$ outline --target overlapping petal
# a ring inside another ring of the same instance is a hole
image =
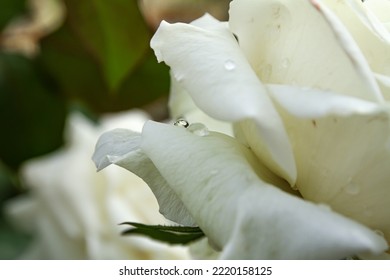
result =
[[[191,96],[196,105],[213,118],[225,121],[238,122],[250,120],[251,125],[242,127],[245,133],[257,136],[248,138],[248,143],[260,157],[265,159],[270,168],[287,179],[292,185],[295,181],[296,175],[295,165],[290,145],[282,123],[264,87],[255,74],[242,53],[236,40],[225,23],[221,23],[210,16],[206,15],[191,25],[162,23],[151,41],[151,45],[154,50],[159,61],[163,61],[169,65],[174,76]]]
[[[206,114],[195,105],[191,97],[188,93],[176,79],[171,74],[171,81],[169,99],[168,106],[170,111],[170,115],[173,120],[181,119],[182,118],[188,122],[189,124],[194,123],[202,123],[206,125],[211,130],[220,132],[229,135],[233,136],[233,127],[231,123],[218,120],[215,119]]]
[[[388,0],[376,0],[374,1],[365,1],[364,5],[369,9],[371,13],[375,15],[375,17],[379,19],[380,22],[384,25],[388,32],[390,32],[390,14],[389,12],[390,8],[390,4]]]
[[[379,253],[387,248],[387,244],[379,235],[359,224],[321,207],[290,195],[274,187],[270,183],[277,183],[277,178],[267,171],[249,150],[232,138],[214,133],[201,137],[182,128],[151,122],[147,122],[142,133],[141,149],[146,153],[175,192],[214,245],[223,251],[221,257],[231,259],[239,258],[248,259],[281,259],[341,258],[362,253]],[[257,170],[257,175],[253,168]]]
[[[333,29],[309,1],[305,0],[290,1],[286,0],[274,1],[258,1],[242,0],[232,2],[230,12],[230,18],[229,22],[231,30],[237,35],[242,49],[260,79],[265,83],[297,85],[325,90],[330,90],[344,94],[361,98],[367,100],[378,101],[377,93],[372,91],[357,69],[355,64],[336,37]]]
[[[95,162],[99,168],[114,163],[135,173],[147,182],[156,196],[162,213],[168,218],[179,223],[199,226],[223,259],[338,259],[356,255],[370,258],[387,250],[390,239],[390,215],[384,210],[390,203],[389,187],[390,153],[389,67],[390,63],[389,34],[383,16],[373,13],[360,0],[274,0],[264,1],[238,0],[232,2],[229,25],[207,15],[189,25],[162,23],[151,43],[159,61],[163,61],[171,67],[172,81],[170,107],[173,118],[184,117],[191,122],[205,121],[214,130],[222,131],[219,120],[234,124],[236,139],[215,132],[198,132],[193,129],[151,122],[146,123],[141,135],[122,130],[116,130],[102,136],[95,153]],[[304,200],[294,195],[289,184],[297,187]]]
[[[370,102],[331,93],[323,93],[315,90],[294,88],[283,86],[272,86],[273,97],[278,104],[293,146],[298,169],[297,187],[305,199],[329,204],[335,210],[364,224],[381,231],[389,241],[390,237],[390,217],[388,212],[383,210],[390,204],[390,189],[388,183],[390,179],[390,128],[389,111],[387,107]]]
[[[149,157],[167,181],[170,187],[177,195],[216,248],[222,250],[221,258],[232,259],[282,259],[341,258],[362,253],[377,254],[388,248],[386,242],[374,232],[323,207],[314,205],[274,188],[270,183],[284,184],[263,166],[249,150],[230,137],[213,133],[202,137],[178,127],[148,122],[145,126],[142,134],[140,147]],[[130,153],[123,153],[121,164],[132,170],[140,168],[130,162],[140,163],[140,156],[135,157]],[[108,152],[103,145],[98,144],[96,154],[103,156],[102,151]],[[142,175],[145,181],[151,173],[145,172]],[[167,200],[165,207],[176,207]],[[126,133],[121,130],[119,139]],[[95,160],[99,166],[99,159],[95,157]],[[309,233],[313,238],[305,238]],[[210,150],[215,153],[210,157]],[[103,139],[100,143],[108,143]]]
[[[195,222],[192,217],[188,212],[186,208],[151,161],[140,149],[141,137],[138,133],[125,129],[114,129],[114,130],[104,133],[99,139],[96,145],[95,151],[92,158],[98,170],[100,170],[111,164],[115,164],[124,168],[132,172],[144,180],[152,190],[160,206],[160,213],[170,220],[188,226],[194,226]]]

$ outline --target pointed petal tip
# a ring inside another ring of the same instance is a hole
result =
[[[140,144],[140,137],[139,133],[130,130],[124,129],[116,129],[103,133],[98,140],[96,144],[94,152],[92,156],[92,160],[95,164],[97,171],[101,170],[112,164],[114,164],[124,156],[130,152],[138,149]]]

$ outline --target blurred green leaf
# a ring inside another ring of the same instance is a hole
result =
[[[69,16],[68,23],[83,45],[97,61],[99,65],[110,90],[115,91],[129,72],[136,67],[137,64],[142,58],[149,45],[148,42],[149,38],[148,31],[138,10],[137,1],[121,0],[114,0],[110,1],[102,0],[81,1],[77,0],[65,0]]]
[[[4,260],[7,259],[14,259],[18,258],[23,251],[24,251],[31,241],[31,236],[23,233],[17,230],[8,223],[0,213],[0,259]]]
[[[21,193],[21,189],[18,185],[18,179],[15,173],[10,170],[0,161],[0,259],[14,259],[18,257],[26,247],[29,243],[30,239],[28,235],[22,232],[17,230],[14,226],[12,226],[8,219],[6,219],[4,211],[5,209],[3,206],[9,199]]]
[[[40,62],[58,83],[64,94],[74,101],[85,103],[89,108],[98,113],[118,111],[143,106],[168,93],[169,87],[169,79],[168,68],[162,64],[158,64],[156,59],[149,46],[151,36],[138,10],[136,1],[118,0],[108,1],[100,0],[86,1],[66,0],[68,17],[62,27],[42,41],[42,51],[39,57]]]
[[[2,0],[1,2],[0,15],[0,31],[8,24],[11,19],[25,12],[25,5],[26,0]]]
[[[0,139],[0,153],[2,161],[13,168],[17,168],[24,160],[50,152],[62,145],[62,137],[65,120],[66,110],[64,102],[56,94],[53,88],[49,85],[47,80],[32,61],[20,56],[0,53],[0,126],[2,129],[2,136]]]
[[[20,190],[18,184],[18,179],[17,175],[0,161],[0,212],[1,210],[1,206],[3,202],[16,195],[17,195]]]
[[[184,245],[192,242],[204,237],[205,235],[199,227],[174,226],[158,225],[147,225],[138,223],[130,222],[125,222],[120,225],[129,225],[133,227],[122,232],[122,235],[131,235],[136,234],[146,236],[153,239],[171,244],[179,244]]]

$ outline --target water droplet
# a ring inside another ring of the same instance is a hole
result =
[[[282,60],[282,67],[286,69],[289,68],[291,63],[289,59],[287,58],[286,58]]]
[[[190,132],[198,136],[205,136],[209,135],[209,131],[206,126],[200,123],[193,123],[186,129]]]
[[[360,189],[358,185],[356,183],[350,182],[350,183],[346,185],[345,190],[346,193],[352,195],[356,195],[360,193]]]
[[[225,69],[229,71],[231,71],[235,69],[236,67],[236,63],[235,65],[234,61],[230,60],[227,60],[224,64]]]
[[[176,126],[187,128],[189,125],[189,123],[184,119],[177,119],[174,124]]]

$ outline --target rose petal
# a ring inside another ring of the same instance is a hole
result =
[[[311,90],[301,91],[293,89],[286,95],[287,87],[273,86],[275,100],[280,106],[280,112],[284,120],[293,146],[298,169],[297,186],[303,197],[309,200],[329,204],[333,209],[370,227],[382,231],[387,239],[390,240],[390,217],[388,211],[384,211],[390,204],[390,189],[388,185],[390,181],[390,148],[389,144],[390,128],[389,112],[386,107],[372,103],[330,93],[322,93]]]
[[[364,35],[368,35],[367,40],[373,39],[375,40],[380,39],[384,43],[390,44],[390,34],[384,25],[370,8],[370,6],[368,3],[377,1],[376,0],[372,1],[372,0],[366,2],[357,0],[343,0],[338,3],[334,3],[334,1],[325,0],[326,5],[331,8],[344,23],[352,33],[355,33],[356,29],[361,29],[361,24],[365,25],[369,32]],[[385,5],[383,6],[385,13],[386,9]],[[359,30],[363,33],[365,33],[365,30]],[[390,12],[390,9],[387,9],[387,12]],[[357,31],[355,35],[359,36]],[[352,25],[356,24],[357,26]]]
[[[141,148],[150,158],[193,216],[201,228],[216,247],[222,249],[222,258],[263,259],[282,259],[341,258],[362,253],[380,253],[386,249],[387,245],[383,238],[361,225],[328,210],[282,192],[259,178],[270,175],[248,149],[230,137],[215,133],[201,137],[181,128],[153,122],[146,122],[142,134]],[[268,176],[267,181],[272,182],[273,178]],[[257,175],[252,168],[257,170]]]
[[[184,118],[188,123],[202,123],[206,125],[209,130],[220,132],[229,135],[233,135],[233,129],[230,123],[217,120],[209,116],[199,109],[194,103],[191,97],[188,93],[175,78],[171,74],[171,83],[170,90],[169,101],[168,105],[170,110],[170,116],[174,119]]]
[[[96,145],[94,153],[91,159],[94,161],[98,171],[103,169],[113,163],[113,162],[138,149],[140,145],[140,134],[127,129],[115,129],[111,131],[104,133],[99,139]]]
[[[230,12],[230,28],[238,37],[242,49],[259,77],[264,83],[285,84],[304,86],[337,92],[347,95],[355,96],[367,100],[378,100],[378,96],[368,88],[351,60],[335,36],[333,31],[329,24],[307,0],[300,0],[292,1],[282,0],[258,1],[242,0],[232,2]]]
[[[111,164],[115,164],[124,168],[142,178],[148,185],[156,197],[160,207],[160,213],[172,221],[188,226],[194,226],[195,222],[185,207],[175,193],[170,187],[153,164],[139,148],[140,144],[140,135],[132,131],[124,129],[115,129],[104,134],[100,137],[97,143],[94,154],[92,158],[99,171]]]
[[[387,29],[388,32],[390,32],[390,2],[387,0],[374,0],[376,1],[369,0],[371,1],[366,1],[364,2],[364,6],[368,8],[370,12],[376,16],[382,23]]]
[[[261,84],[242,53],[234,37],[225,24],[218,21],[207,15],[191,24],[169,24],[163,21],[150,43],[160,61],[164,61],[169,65],[174,76],[188,92],[197,106],[207,114],[215,119],[233,122],[243,121],[249,119],[253,120],[250,127],[244,126],[247,135],[255,135],[248,138],[248,142],[260,158],[264,158],[272,169],[293,184],[296,177],[295,163],[291,152],[291,148],[282,123],[266,91],[265,87]]]
[[[328,115],[347,116],[354,114],[369,114],[382,112],[386,109],[376,103],[367,101],[353,97],[341,95],[331,92],[325,92],[320,90],[308,88],[303,88],[295,86],[275,85],[268,85],[270,94],[276,102],[291,114],[298,118],[316,118],[327,117]]]
[[[363,54],[360,48],[356,43],[350,32],[336,15],[319,0],[310,0],[313,6],[318,10],[329,25],[340,45],[350,60],[366,89],[372,94],[376,101],[380,102],[384,101],[382,94],[366,58]],[[389,50],[389,46],[385,44],[383,45],[377,44],[374,52],[379,52],[382,60],[381,60],[379,65],[380,71],[387,70],[383,66],[382,61],[387,59],[386,56],[390,55]],[[348,2],[352,3],[354,0]],[[367,41],[369,38],[365,38]],[[351,11],[349,11],[350,15]]]
[[[387,76],[379,74],[375,74],[375,76],[380,87],[383,95],[385,99],[385,100],[390,101],[390,76]]]

